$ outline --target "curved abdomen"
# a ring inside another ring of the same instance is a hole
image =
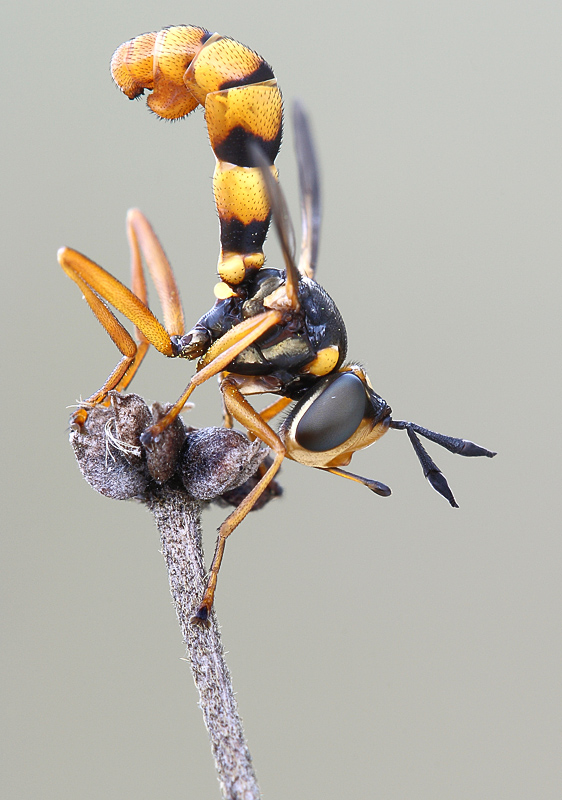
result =
[[[217,160],[214,176],[213,187],[220,224],[221,249],[217,271],[222,280],[232,286],[238,285],[264,264],[262,248],[270,222],[270,208],[258,167],[254,166],[248,147],[251,142],[257,142],[273,164],[280,147],[282,132],[282,97],[272,70],[261,56],[238,42],[194,26],[177,26],[137,37],[121,45],[113,56],[111,68],[114,79],[124,93],[132,99],[150,90],[147,103],[153,112],[166,119],[176,119],[186,116],[199,105],[204,107],[210,142]]]

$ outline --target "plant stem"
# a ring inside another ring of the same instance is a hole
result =
[[[161,537],[162,549],[168,572],[170,588],[199,696],[204,719],[209,735],[223,797],[229,800],[258,800],[260,793],[253,768],[250,752],[246,743],[228,668],[226,664],[215,614],[212,612],[209,630],[190,623],[205,587],[205,569],[201,544],[200,511],[198,502],[187,500],[184,493],[166,489],[159,492],[148,505],[153,514]]]

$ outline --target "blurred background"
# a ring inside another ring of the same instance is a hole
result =
[[[115,47],[138,34],[173,24],[198,24],[246,43],[272,63],[287,103],[299,96],[312,116],[322,166],[324,218],[319,279],[337,302],[347,323],[351,357],[366,365],[375,388],[392,406],[395,416],[498,450],[497,459],[461,459],[428,444],[461,505],[455,511],[427,485],[406,435],[395,431],[353,460],[352,469],[391,485],[392,498],[377,498],[362,487],[288,462],[282,472],[285,497],[248,518],[228,543],[216,604],[242,716],[264,797],[337,798],[559,798],[562,793],[560,451],[560,47],[562,8],[555,2],[389,2],[316,4],[255,2],[35,2],[22,1],[3,13],[2,205],[4,266],[1,298],[3,402],[2,598],[3,796],[13,798],[219,797],[213,763],[171,602],[157,533],[143,507],[98,497],[81,479],[68,444],[68,406],[97,389],[118,359],[115,349],[55,260],[60,245],[76,247],[128,283],[125,212],[136,205],[149,216],[176,271],[189,323],[211,306],[219,238],[210,182],[214,165],[201,110],[182,123],[165,124],[113,87],[108,65]],[[150,400],[174,401],[183,389],[194,367],[150,353],[132,388]],[[220,420],[219,392],[212,382],[197,392],[188,423],[204,427]],[[291,127],[288,122],[278,166],[296,220],[298,199]],[[212,510],[203,517],[208,558],[224,512]],[[279,264],[278,247],[270,236],[269,264]]]

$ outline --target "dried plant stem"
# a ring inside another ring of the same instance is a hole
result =
[[[200,697],[200,704],[209,735],[223,797],[229,800],[257,800],[260,796],[249,750],[245,740],[229,673],[225,660],[216,618],[213,611],[209,630],[189,623],[205,587],[205,571],[201,542],[201,531],[199,523],[199,503],[187,500],[185,494],[171,490],[163,490],[148,503],[160,533],[163,553],[168,571],[170,587],[183,637]]]
[[[201,539],[200,516],[202,502],[218,498],[228,502],[229,493],[243,491],[247,482],[254,486],[256,471],[267,453],[258,442],[252,442],[236,431],[224,428],[186,429],[179,417],[149,449],[141,447],[139,435],[151,421],[156,421],[167,410],[156,404],[150,409],[138,395],[121,395],[111,392],[111,406],[97,406],[89,412],[86,424],[79,430],[71,431],[70,439],[81,472],[90,485],[103,495],[121,500],[133,499],[146,505],[152,512],[161,536],[162,550],[168,570],[170,587],[196,685],[200,696],[200,705],[210,738],[221,790],[224,800],[258,800],[260,794],[237,708],[229,671],[226,665],[215,614],[211,613],[209,629],[194,625],[190,621],[201,599],[205,586],[205,570]]]

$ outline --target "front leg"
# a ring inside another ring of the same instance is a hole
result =
[[[140,364],[149,346],[148,338],[140,341],[138,349],[134,341],[103,300],[111,301],[109,295],[121,294],[121,299],[139,321],[145,311],[158,326],[159,324],[141,300],[107,272],[86,257],[76,251],[61,247],[58,254],[59,263],[65,272],[78,286],[91,309],[123,356],[99,390],[84,401],[71,417],[71,423],[81,429],[86,421],[89,408],[104,402],[109,392],[117,387],[126,385]],[[163,335],[167,333],[162,329]]]
[[[227,332],[210,347],[201,359],[198,365],[198,370],[192,378],[182,395],[159,422],[142,433],[141,440],[144,446],[150,446],[157,438],[177,417],[195,388],[226,369],[231,362],[245,349],[256,341],[271,328],[283,320],[283,315],[277,311],[268,311],[243,321]],[[182,341],[176,341],[174,354],[182,357]]]
[[[123,356],[100,389],[85,401],[72,417],[72,423],[80,427],[86,422],[89,408],[105,401],[109,390],[123,391],[133,378],[151,344],[164,355],[171,357],[175,355],[170,334],[182,335],[184,331],[183,313],[175,280],[171,267],[157,238],[149,223],[140,211],[133,209],[127,214],[127,231],[131,252],[132,291],[104,269],[80,253],[69,248],[60,248],[58,255],[59,263],[67,275],[78,285],[91,309]],[[142,262],[143,255],[157,290],[164,313],[165,327],[161,325],[148,307],[146,284]],[[113,306],[135,325],[137,345],[107,305]]]

